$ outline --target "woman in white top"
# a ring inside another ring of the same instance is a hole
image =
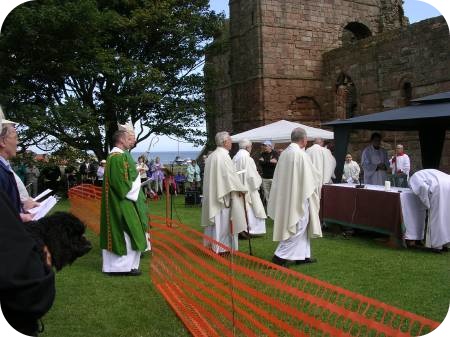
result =
[[[345,158],[345,162],[344,167],[342,179],[343,182],[352,183],[358,183],[359,181],[360,168],[357,162],[356,162],[352,160],[352,156],[348,153]]]
[[[142,182],[146,181],[147,179],[147,172],[149,169],[145,162],[145,158],[142,156],[141,155],[138,159],[138,163],[136,164],[136,168],[140,175],[141,181]]]

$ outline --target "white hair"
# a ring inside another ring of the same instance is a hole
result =
[[[2,123],[0,120],[0,137],[4,137],[8,135],[10,131],[14,129],[14,125],[9,123]]]
[[[217,146],[223,146],[226,139],[230,136],[228,132],[224,131],[220,131],[222,132],[218,132],[215,137],[215,142]]]
[[[303,140],[307,138],[306,130],[300,127],[296,127],[291,133],[291,141],[293,142],[297,142],[301,140]]]
[[[319,145],[323,146],[324,142],[324,139],[319,137],[315,138],[315,139],[314,143]]]
[[[252,142],[248,139],[241,139],[243,140],[239,141],[239,149],[247,149],[247,147],[252,146]]]

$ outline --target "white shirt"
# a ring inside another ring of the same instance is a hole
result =
[[[350,163],[345,162],[344,167],[342,180],[347,182],[350,183],[355,183],[359,181],[360,168],[357,162],[356,162],[352,160]]]
[[[400,171],[408,176],[409,176],[410,168],[410,159],[408,155],[404,153],[404,154],[400,156],[396,156],[396,160],[394,163],[392,159],[390,161],[390,166],[392,170],[392,174],[394,174]]]

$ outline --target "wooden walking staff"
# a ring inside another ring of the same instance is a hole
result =
[[[245,196],[246,195],[241,192],[240,193],[240,197],[242,197],[244,205],[244,209],[246,224],[248,237],[249,249],[249,253],[252,257],[253,255],[252,253],[251,238],[249,224],[247,210]]]
[[[392,175],[393,179],[393,183],[394,187],[398,187],[397,184],[396,178],[397,172],[397,151],[396,153],[397,145],[396,132],[394,132],[394,150],[393,159],[392,159],[394,162],[394,171]]]
[[[172,221],[171,216],[169,221],[169,217],[170,203],[171,194],[170,196],[169,183],[169,178],[168,180],[167,177],[164,180],[164,184],[166,195],[166,225],[168,226],[172,226]]]

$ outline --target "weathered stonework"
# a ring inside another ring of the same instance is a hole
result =
[[[329,99],[327,104],[332,105],[338,92],[337,80],[342,74],[351,79],[357,93],[357,100],[354,115],[363,115],[396,108],[407,105],[411,99],[445,91],[450,91],[450,37],[448,27],[443,17],[439,17],[422,21],[404,28],[394,30],[356,42],[350,46],[342,47],[323,54],[324,79],[326,95]],[[420,147],[417,132],[382,132],[387,148],[392,148],[395,141],[402,143],[412,160],[413,170],[421,169]],[[352,135],[349,150],[359,160],[362,147],[366,145],[370,136],[369,132],[359,131]],[[449,172],[449,139],[447,134],[440,168]],[[336,113],[339,106],[335,104],[334,109],[329,110],[332,114],[325,118],[329,119],[344,118],[351,116],[343,116]]]
[[[448,67],[450,54],[449,34],[447,25],[442,17],[432,19],[408,26],[408,19],[403,17],[402,0],[361,0],[355,1],[333,0],[230,0],[229,48],[227,52],[207,59],[208,67],[221,75],[220,86],[212,86],[209,97],[215,97],[214,102],[208,100],[209,112],[221,114],[210,121],[216,128],[236,133],[281,119],[296,121],[313,126],[320,126],[327,121],[386,110],[406,105],[410,99],[450,89],[450,75]],[[390,144],[395,139],[403,143],[408,150],[418,149],[417,135],[400,133],[394,134],[386,133],[386,141]],[[351,136],[353,153],[359,161],[359,152],[369,134],[364,131]],[[413,152],[414,164],[419,168],[420,158]],[[443,167],[449,169],[449,157],[443,157]],[[443,150],[448,156],[449,148],[448,139]]]

